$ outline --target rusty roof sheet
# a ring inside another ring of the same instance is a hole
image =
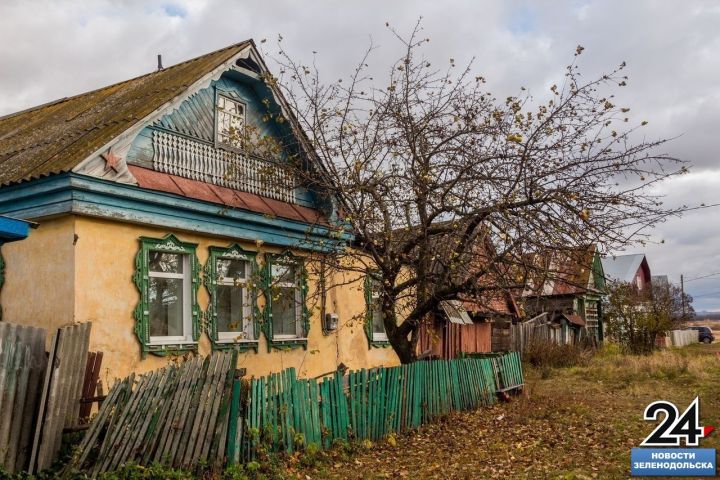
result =
[[[235,190],[148,169],[130,164],[129,169],[138,182],[138,187],[164,192],[232,207],[272,216],[316,225],[329,226],[328,220],[318,211],[311,208],[295,205],[245,192]]]
[[[58,100],[0,118],[0,185],[16,182],[69,171],[86,158],[155,110],[183,93],[197,80],[232,58],[253,42],[248,40],[176,65],[129,80],[75,96]]]
[[[554,296],[582,294],[592,290],[590,283],[593,267],[593,261],[598,247],[594,244],[586,246],[553,251],[546,255],[534,255],[530,260],[537,271],[532,273],[525,296]]]

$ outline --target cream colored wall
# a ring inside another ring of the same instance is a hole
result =
[[[19,324],[39,326],[51,331],[59,326],[73,322],[74,298],[74,218],[66,216],[41,221],[39,228],[30,230],[28,238],[3,245],[1,252],[5,261],[5,281],[0,293],[0,303],[3,313],[2,320]],[[48,345],[52,335],[48,335]]]
[[[74,320],[79,321],[93,321],[91,349],[105,352],[103,362],[107,380],[124,376],[131,372],[141,372],[157,368],[167,363],[169,359],[150,355],[141,360],[140,346],[133,332],[134,323],[133,312],[140,296],[132,281],[134,270],[134,259],[139,247],[138,240],[140,236],[161,237],[173,232],[181,241],[198,243],[197,254],[203,266],[208,257],[208,246],[228,246],[233,240],[177,231],[173,231],[86,217],[77,217],[74,222],[77,239],[75,247],[75,285]],[[365,309],[362,279],[357,276],[334,279],[337,284],[343,280],[353,282],[330,290],[327,296],[326,312],[339,313],[340,323],[337,332],[326,336],[322,333],[318,302],[311,304],[311,326],[306,350],[300,348],[284,351],[268,351],[264,335],[260,337],[259,353],[249,352],[241,353],[237,366],[247,368],[249,375],[263,375],[294,366],[300,376],[316,376],[335,370],[340,362],[353,369],[397,364],[398,360],[391,348],[370,349],[360,319]],[[203,312],[207,307],[209,298],[205,288],[201,287],[197,298]],[[200,343],[200,354],[210,353],[210,342],[204,334]],[[239,242],[247,250],[259,250],[255,244]],[[315,283],[311,276],[309,297],[313,298]],[[260,251],[278,252],[271,248],[263,246]]]

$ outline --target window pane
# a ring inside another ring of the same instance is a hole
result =
[[[295,298],[296,294],[296,288],[282,287],[277,287],[272,289],[272,309],[273,333],[281,335],[297,335],[297,311],[298,305]]]
[[[218,285],[216,294],[217,296],[217,332],[247,332],[247,336],[237,335],[242,338],[251,339],[251,332],[247,329],[250,325],[250,309],[245,299],[247,290],[244,288],[233,286]]]
[[[218,258],[216,264],[216,270],[219,278],[242,279],[246,279],[246,273],[247,261],[242,260],[223,258]]]
[[[183,255],[179,254],[155,251],[149,251],[149,270],[152,272],[175,273],[183,273]]]
[[[385,333],[385,325],[384,327],[382,308],[379,300],[376,300],[373,305],[372,314],[373,333]]]
[[[149,277],[149,304],[150,336],[184,336],[183,325],[183,279]]]
[[[244,116],[244,105],[222,96],[219,96],[217,100],[218,114],[217,116],[218,120],[218,140],[222,143],[224,143],[239,147],[243,146],[241,136],[245,121]]]
[[[272,267],[272,277],[274,283],[295,283],[295,267],[291,265],[274,264]]]

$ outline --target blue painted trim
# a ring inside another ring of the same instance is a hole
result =
[[[28,236],[29,230],[29,223],[25,221],[3,216],[0,216],[0,244],[24,239]]]
[[[172,194],[144,189],[133,185],[126,185],[72,173],[66,173],[0,189],[0,214],[10,214],[16,217],[32,219],[67,213],[99,217],[239,239],[262,242],[273,245],[321,251],[327,251],[350,241],[353,237],[346,231],[336,231],[326,227],[278,218]]]

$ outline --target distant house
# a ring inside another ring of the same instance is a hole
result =
[[[37,222],[41,227],[22,241],[3,245],[4,275],[0,277],[0,301],[7,321],[50,328],[73,322],[92,322],[91,350],[104,352],[104,366],[111,378],[151,370],[170,362],[173,356],[232,349],[239,351],[239,363],[253,376],[295,367],[302,376],[318,376],[343,364],[356,369],[399,363],[376,316],[378,298],[371,294],[366,274],[359,273],[327,296],[325,312],[309,303],[320,282],[309,257],[316,258],[333,245],[346,245],[352,236],[337,219],[338,199],[294,175],[286,162],[296,161],[312,172],[313,152],[277,86],[265,81],[269,73],[253,41],[246,41],[136,78],[0,117],[0,214]],[[275,140],[282,148],[268,154],[247,148],[247,137]],[[325,313],[340,322],[325,325]],[[366,328],[354,328],[358,318],[364,319]]]
[[[652,285],[652,276],[645,254],[628,254],[630,255],[608,256],[602,258],[602,265],[606,279],[612,282],[630,284],[635,286],[639,292],[650,292]],[[666,282],[668,277],[665,277]]]
[[[605,277],[600,257],[595,244],[585,247],[555,251],[545,256],[534,256],[531,260],[533,271],[530,275],[527,285],[522,295],[524,308],[528,317],[536,317],[542,314],[548,314],[538,319],[557,326],[562,331],[557,335],[566,343],[587,336],[593,341],[600,341],[603,337],[602,300],[605,294]]]

